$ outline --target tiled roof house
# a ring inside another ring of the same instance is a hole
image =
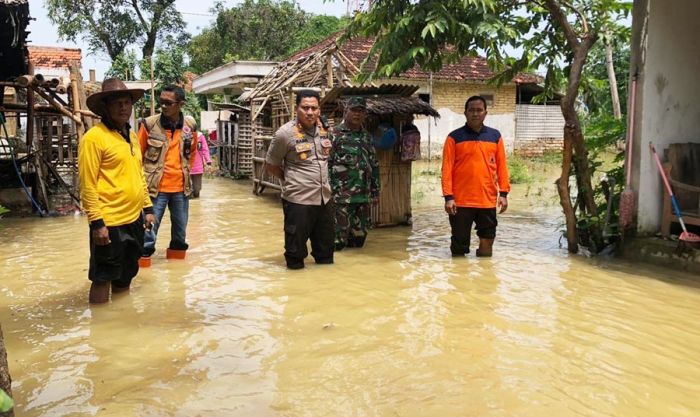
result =
[[[81,49],[77,48],[72,48],[49,46],[28,46],[29,56],[29,62],[33,65],[35,73],[41,74],[46,78],[65,76],[70,76],[69,68],[72,61],[77,61],[80,68],[82,57]]]
[[[430,103],[440,113],[441,117],[437,125],[425,119],[416,122],[424,138],[431,137],[432,156],[441,152],[443,142],[448,133],[464,124],[464,103],[471,95],[481,95],[487,99],[488,109],[487,124],[500,130],[509,149],[521,151],[526,154],[536,154],[548,151],[559,151],[563,142],[563,117],[558,105],[541,106],[530,104],[529,100],[538,89],[537,84],[542,83],[542,77],[532,74],[520,73],[510,82],[497,87],[487,83],[495,74],[488,66],[486,57],[464,57],[458,62],[446,65],[439,71],[431,73],[416,67],[405,72],[398,77],[380,82],[413,84],[420,87],[416,94]],[[338,50],[342,57],[356,66],[361,67],[375,41],[371,38],[355,37],[339,45]],[[301,60],[332,47],[343,32],[338,32],[322,41],[291,56],[279,65],[288,65],[292,62]],[[427,156],[427,148],[423,154]]]

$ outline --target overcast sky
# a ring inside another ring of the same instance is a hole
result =
[[[56,28],[48,19],[44,0],[30,0],[30,16],[36,19],[30,22],[28,29],[31,33],[29,35],[30,45],[76,47],[81,48],[83,56],[82,63],[83,77],[87,78],[89,69],[96,69],[98,80],[102,80],[106,71],[109,67],[110,62],[107,55],[93,55],[89,53],[86,43],[79,41],[75,43],[59,40]],[[200,0],[196,1],[186,0],[177,0],[176,4],[178,9],[187,23],[187,31],[193,35],[200,33],[202,29],[207,26],[213,21],[214,17],[209,10],[214,4],[216,0]],[[347,7],[346,0],[339,0],[323,2],[322,0],[296,0],[303,10],[317,14],[323,14],[341,16],[346,12]],[[223,2],[226,6],[230,7],[242,2],[238,0],[228,0]]]

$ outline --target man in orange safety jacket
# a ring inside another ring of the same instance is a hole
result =
[[[479,240],[479,247],[476,251],[476,256],[487,257],[492,256],[492,248],[496,233],[497,219],[497,206],[501,214],[508,208],[507,196],[510,189],[509,178],[503,138],[498,130],[485,126],[483,122],[487,114],[487,104],[482,96],[472,96],[465,103],[466,124],[448,135],[443,149],[442,172],[442,190],[445,201],[445,210],[449,216],[451,228],[451,251],[453,256],[463,256],[469,252],[471,229],[474,223]]]

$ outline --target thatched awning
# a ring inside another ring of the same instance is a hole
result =
[[[440,118],[440,114],[429,104],[418,97],[414,96],[405,97],[395,96],[375,96],[373,97],[366,97],[367,107],[368,114],[378,116],[402,114],[408,115],[419,114]],[[343,109],[348,97],[337,100]]]

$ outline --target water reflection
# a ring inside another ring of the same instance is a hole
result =
[[[514,195],[508,215],[501,218],[493,259],[449,257],[449,227],[438,198],[427,199],[415,209],[413,227],[372,230],[365,249],[337,253],[335,266],[309,264],[302,272],[284,269],[281,207],[275,197],[254,198],[249,184],[219,179],[206,182],[202,198],[191,203],[189,238],[192,248],[185,262],[165,260],[160,247],[150,269],[141,271],[130,293],[94,309],[87,305],[87,230],[84,218],[2,220],[0,235],[3,284],[0,290],[0,312],[13,376],[19,416],[186,416],[209,415],[242,416],[540,416],[544,415],[617,416],[691,416],[699,409],[700,347],[700,289],[695,278],[680,273],[610,261],[570,257],[558,246],[559,220],[552,212],[531,209],[526,199]]]

